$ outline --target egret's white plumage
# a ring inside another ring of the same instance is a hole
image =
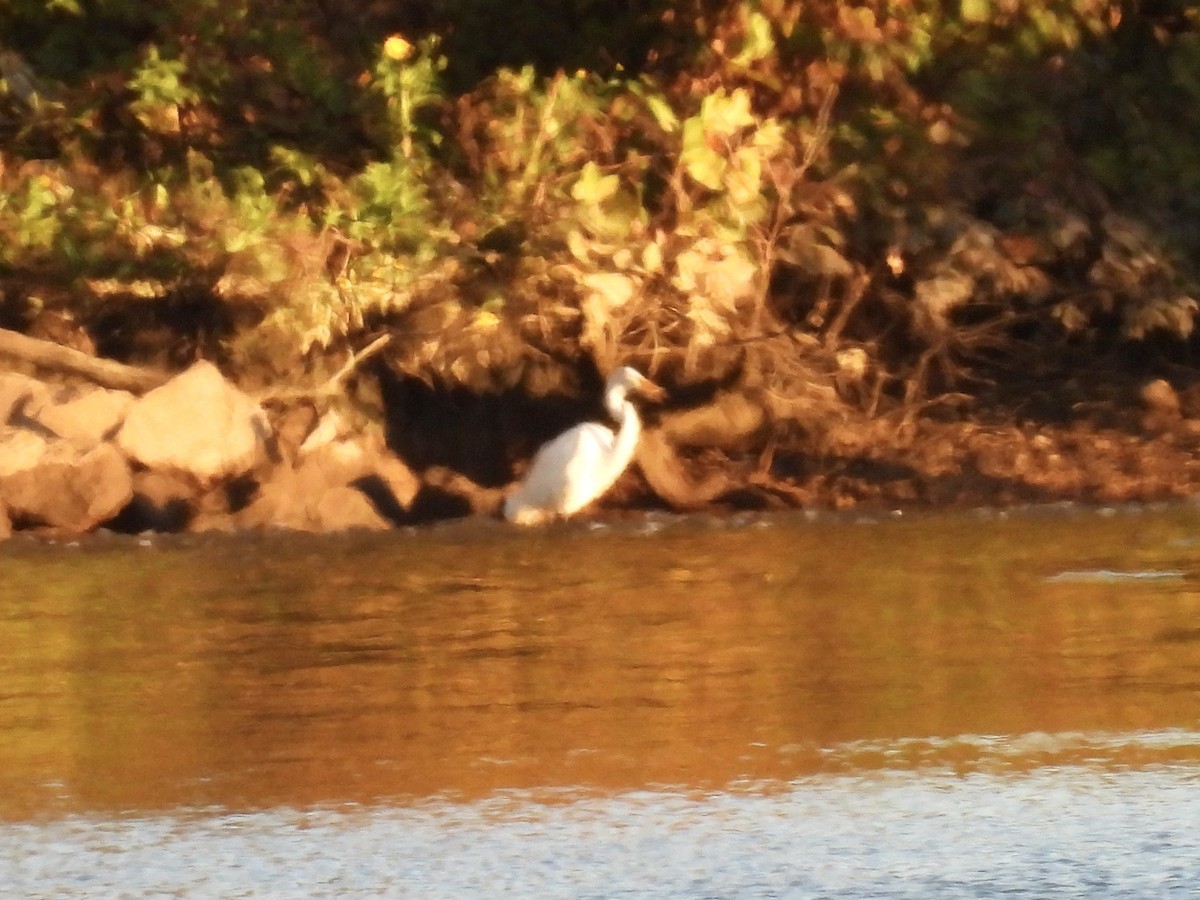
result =
[[[542,446],[537,453],[523,482],[505,500],[503,510],[505,518],[517,524],[530,525],[572,515],[605,493],[616,481],[632,460],[641,432],[641,421],[626,394],[635,389],[651,394],[662,392],[633,368],[624,367],[615,371],[607,380],[605,390],[605,405],[618,426],[616,431],[598,422],[586,422],[571,428]]]

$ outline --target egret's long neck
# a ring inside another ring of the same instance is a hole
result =
[[[642,428],[639,416],[632,404],[627,401],[623,401],[620,408],[619,427],[616,436],[612,461],[614,481],[628,465],[634,456]]]

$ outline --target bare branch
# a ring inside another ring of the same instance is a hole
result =
[[[131,366],[109,359],[94,357],[72,348],[5,329],[0,329],[0,355],[12,357],[55,372],[82,377],[100,386],[142,394],[166,382],[171,375],[158,370]]]
[[[358,353],[351,353],[348,360],[336,373],[323,383],[311,388],[298,388],[264,392],[255,396],[258,401],[271,401],[322,398],[334,395],[342,389],[342,384],[360,365],[383,349],[391,340],[391,333],[379,336]]]

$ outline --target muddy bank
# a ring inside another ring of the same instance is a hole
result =
[[[146,391],[105,388],[81,379],[0,372],[0,533],[83,534],[102,528],[131,533],[279,528],[323,532],[352,528],[383,529],[469,515],[493,516],[539,444],[577,421],[603,417],[588,383],[537,398],[518,392],[485,396],[440,389],[376,369],[384,411],[378,422],[305,397],[252,396],[203,360]],[[1200,391],[1131,373],[1100,401],[1073,404],[1062,389],[1051,414],[1030,415],[1003,404],[914,416],[857,414],[830,392],[811,402],[806,427],[771,420],[763,392],[728,389],[698,394],[676,389],[669,401],[642,409],[646,427],[635,463],[610,492],[583,515],[608,516],[644,509],[728,511],[751,509],[1010,505],[1067,500],[1100,503],[1160,500],[1200,494]]]

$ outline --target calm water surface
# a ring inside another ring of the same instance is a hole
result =
[[[7,896],[330,896],[765,897],[1195,896],[1200,870],[1200,506],[1110,511],[1047,510],[893,518],[667,519],[522,531],[491,522],[369,536],[93,540],[82,545],[0,544],[0,892]]]

